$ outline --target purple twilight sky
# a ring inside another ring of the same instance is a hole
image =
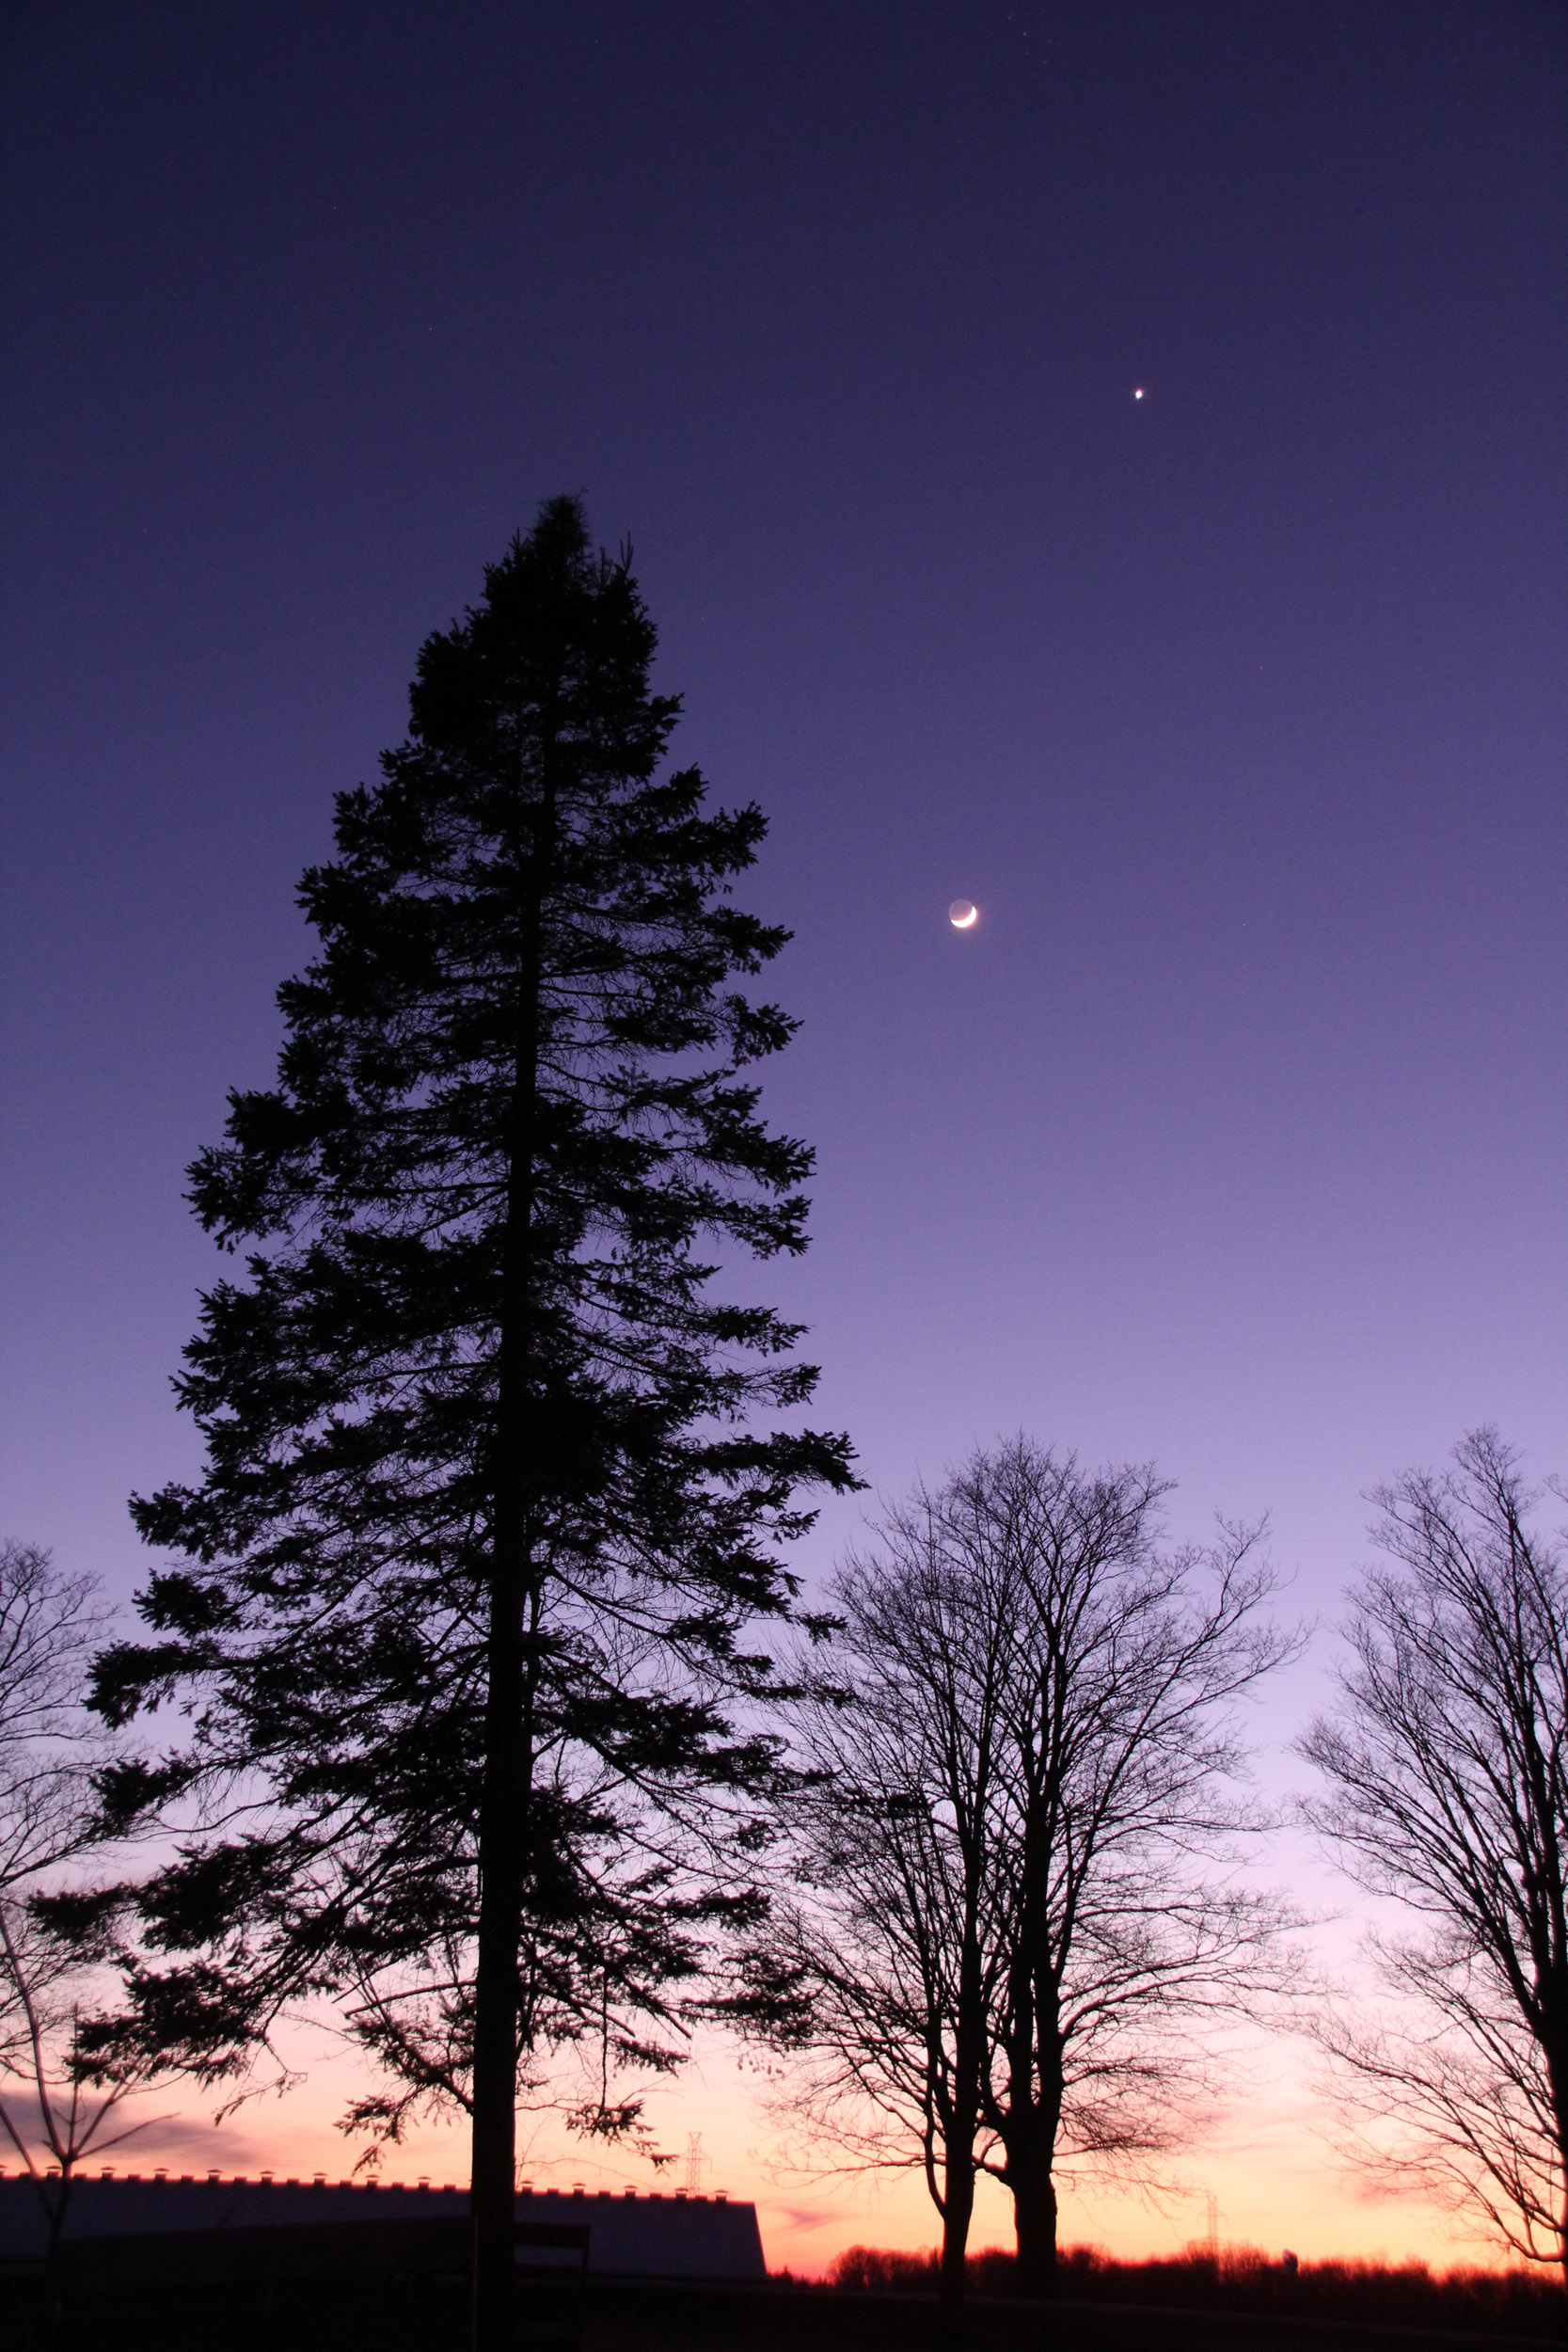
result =
[[[1179,1525],[1273,1507],[1279,1558],[1322,1612],[1359,1553],[1366,1486],[1494,1418],[1541,1469],[1566,1468],[1564,610],[1568,15],[1546,0],[934,0],[739,7],[710,0],[12,2],[6,29],[5,1528],[128,1590],[141,1565],[124,1502],[196,1459],[166,1386],[215,1259],[181,1203],[183,1164],[220,1130],[225,1088],[266,1079],[277,1040],[272,990],[307,950],[292,891],[329,841],[330,797],[401,736],[414,655],[546,493],[581,488],[604,539],[629,537],[662,638],[659,682],[687,697],[677,751],[773,821],[752,900],[796,930],[776,985],[805,1027],[768,1081],[773,1113],[819,1148],[812,1255],[757,1286],[811,1322],[825,1419],[847,1426],[884,1491],[1018,1425],[1100,1456],[1154,1455],[1180,1483]],[[859,1510],[837,1512],[813,1548],[824,1563]],[[945,921],[958,894],[982,910],[967,936]]]

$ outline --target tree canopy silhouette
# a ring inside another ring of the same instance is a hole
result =
[[[587,2057],[577,2122],[611,2136],[637,2128],[639,2102],[616,2095],[622,2068],[668,2067],[710,1934],[759,1915],[752,1853],[777,1747],[747,1709],[775,1680],[747,1628],[793,1609],[779,1546],[809,1525],[801,1490],[853,1485],[846,1438],[758,1421],[805,1405],[816,1375],[794,1357],[799,1328],[729,1294],[735,1262],[803,1248],[808,1148],[767,1129],[746,1068],[784,1045],[794,1024],[746,988],[788,938],[731,903],[766,828],[758,809],[708,810],[701,773],[661,765],[679,706],[649,687],[656,635],[627,564],[593,552],[580,502],[557,498],[486,575],[483,600],[420,651],[406,742],[385,757],[379,784],[339,796],[335,860],[305,874],[300,896],[321,952],[278,995],[287,1028],[276,1088],[231,1096],[226,1142],[193,1164],[195,1212],[245,1271],[207,1294],[178,1394],[206,1438],[205,1474],[133,1505],[142,1537],[174,1554],[139,1597],[149,1636],[99,1660],[95,1704],[116,1724],[178,1702],[179,1744],[105,1778],[108,1816],[183,1820],[177,1855],[139,1886],[105,1890],[75,1921],[125,1967],[129,2004],[100,2026],[100,2047],[216,2079],[245,2068],[289,2000],[331,1991],[387,2076],[357,2118],[394,2135],[419,2100],[456,2101],[471,2109],[482,2344],[504,2338],[517,2095],[563,2050]]]
[[[1161,1484],[1147,1467],[1090,1471],[1022,1438],[974,1457],[942,1485],[888,1514],[876,1548],[847,1565],[837,1582],[840,1693],[806,1694],[795,1716],[807,1773],[790,1802],[801,1898],[777,1910],[753,1963],[776,1999],[770,2036],[800,2055],[795,2103],[862,2162],[918,2164],[943,2221],[942,2297],[960,2298],[976,2174],[989,2171],[1013,2195],[1021,2293],[1050,2294],[1055,2279],[1058,2168],[1139,2165],[1167,2146],[1183,2094],[1204,2076],[1203,2021],[1282,1981],[1280,1903],[1236,1874],[1235,1834],[1253,1820],[1234,1786],[1244,1760],[1232,1704],[1295,1646],[1262,1613],[1274,1581],[1254,1529],[1225,1527],[1212,1548],[1172,1547],[1160,1538]]]

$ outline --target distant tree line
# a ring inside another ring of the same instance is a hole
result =
[[[1245,2247],[1227,2247],[1216,2255],[1199,2244],[1173,2256],[1119,2261],[1088,2245],[1063,2249],[1060,2291],[1073,2301],[1201,2312],[1219,2311],[1367,2327],[1438,2329],[1556,2340],[1561,2335],[1561,2284],[1549,2273],[1458,2265],[1436,2274],[1425,2263],[1348,2260],[1295,2261]],[[940,2277],[940,2257],[856,2246],[834,2258],[825,2283],[843,2293],[934,2294]],[[968,2259],[970,2294],[1009,2298],[1019,2293],[1016,2259],[1003,2249],[989,2249]]]
[[[131,2089],[165,2074],[243,2085],[301,2000],[333,2000],[375,2072],[344,2127],[395,2141],[424,2108],[470,2117],[479,2345],[508,2342],[518,2104],[564,2105],[577,2131],[657,2154],[639,2084],[676,2067],[697,2021],[719,2018],[783,2053],[804,2117],[856,2162],[918,2165],[942,2220],[942,2292],[961,2295],[976,2180],[990,2173],[1012,2192],[1022,2292],[1053,2290],[1062,2168],[1144,2170],[1184,2134],[1215,2063],[1214,2024],[1287,1999],[1298,1956],[1291,1911],[1244,1867],[1268,1817],[1247,1795],[1242,1708],[1300,1643],[1275,1621],[1261,1528],[1222,1525],[1208,1547],[1172,1545],[1153,1469],[1096,1469],[1020,1435],[894,1507],[814,1613],[787,1562],[820,1497],[857,1486],[848,1438],[805,1420],[816,1381],[796,1327],[744,1295],[744,1264],[804,1248],[810,1148],[764,1123],[755,1073],[795,1025],[756,986],[788,937],[733,903],[766,830],[757,809],[711,810],[700,772],[664,764],[679,705],[651,690],[655,635],[628,562],[594,551],[579,502],[557,499],[486,573],[482,601],[420,651],[406,741],[337,806],[336,855],[300,886],[320,951],[278,993],[285,1030],[276,1086],[231,1096],[226,1140],[192,1166],[192,1206],[239,1268],[208,1291],[177,1389],[207,1448],[203,1474],[132,1506],[159,1560],[138,1598],[137,1637],[104,1642],[87,1589],[11,1546],[0,1580],[0,2064],[35,2103],[37,2128],[0,2109],[13,2144],[46,2147],[64,2185]],[[1394,2005],[1318,2021],[1382,2148],[1536,2262],[1568,2263],[1567,1568],[1501,1440],[1480,1432],[1444,1477],[1412,1473],[1380,1497],[1382,1566],[1353,1590],[1339,1696],[1302,1745],[1319,1778],[1310,1818],[1397,1923],[1376,1947]]]

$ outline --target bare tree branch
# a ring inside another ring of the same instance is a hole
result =
[[[102,1748],[80,1706],[87,1663],[105,1624],[91,1579],[62,1574],[42,1549],[8,1541],[0,1546],[0,2074],[20,2086],[18,2092],[0,2093],[0,2130],[33,2181],[46,2212],[52,2251],[63,2226],[74,2172],[90,2151],[101,2153],[147,2125],[124,2126],[119,2113],[124,2090],[112,2082],[90,2093],[80,2058],[80,1965],[34,1914],[30,1899],[94,1840],[92,1773]]]
[[[1377,2162],[1469,2211],[1518,2256],[1568,2268],[1568,1927],[1563,1888],[1568,1851],[1568,1561],[1531,1523],[1542,1496],[1523,1485],[1515,1454],[1488,1427],[1464,1439],[1445,1474],[1412,1471],[1378,1492],[1374,1539],[1391,1565],[1368,1571],[1352,1594],[1338,1708],[1315,1724],[1300,1748],[1325,1784],[1307,1811],[1359,1884],[1402,1905],[1414,1930],[1370,1939],[1369,1953],[1393,2000],[1384,2014],[1325,2011],[1319,2038],[1361,2094],[1365,2144]]]

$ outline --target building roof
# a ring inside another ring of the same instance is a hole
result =
[[[275,2225],[465,2217],[469,2203],[467,2189],[419,2185],[127,2174],[78,2176],[72,2185],[63,2233],[66,2240],[169,2232],[248,2230]],[[761,2280],[767,2274],[754,2205],[716,2195],[522,2190],[516,2200],[516,2219],[546,2226],[589,2226],[589,2271],[594,2274],[695,2279]],[[25,2175],[0,2175],[0,2262],[35,2262],[46,2250],[47,2228],[38,2189]]]

